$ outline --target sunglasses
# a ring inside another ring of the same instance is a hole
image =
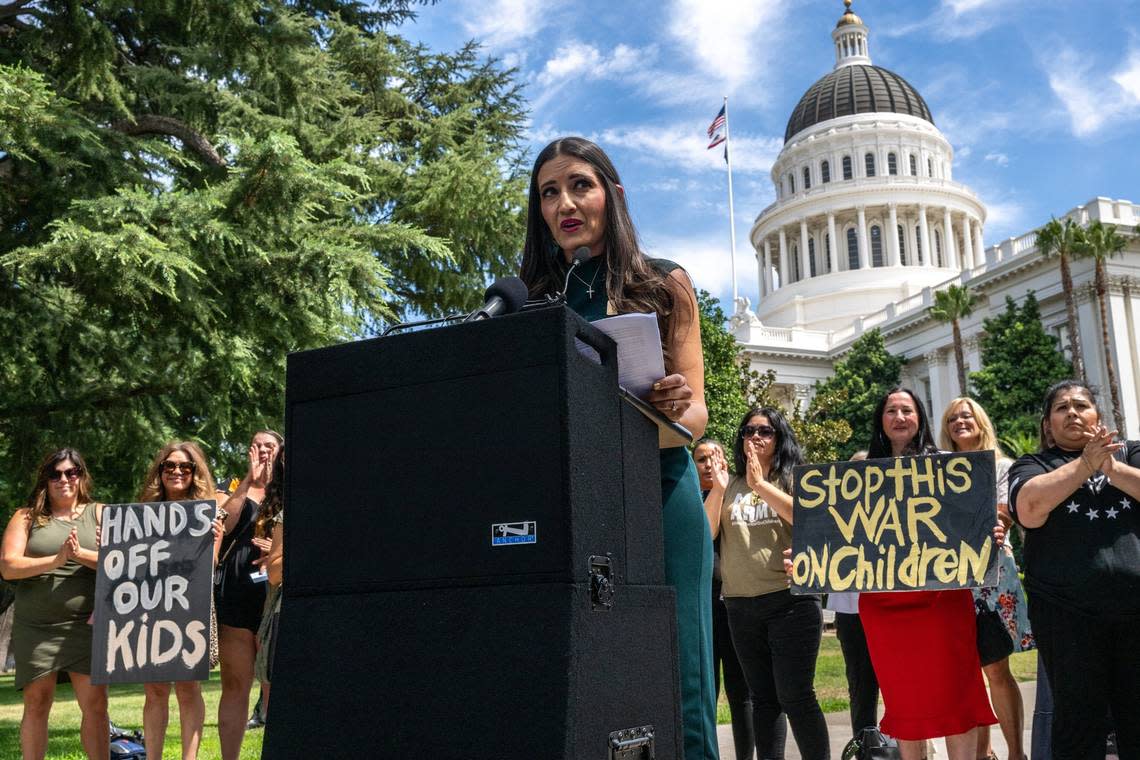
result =
[[[82,470],[76,466],[65,470],[53,470],[48,476],[48,480],[54,482],[60,481],[65,479],[70,482],[75,480],[82,474]]]
[[[748,438],[757,435],[763,438],[773,438],[776,432],[774,428],[768,425],[746,425],[741,428],[741,433],[743,438]]]
[[[189,474],[194,472],[195,468],[195,463],[191,462],[183,462],[163,461],[161,465],[163,473],[173,473],[177,471],[183,474]]]

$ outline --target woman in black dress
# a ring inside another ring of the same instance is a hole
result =
[[[263,429],[254,435],[248,451],[249,471],[224,506],[227,514],[218,567],[220,578],[215,590],[215,600],[219,629],[219,644],[222,690],[218,710],[218,728],[223,760],[238,760],[247,722],[256,653],[256,637],[265,603],[267,588],[266,577],[257,563],[268,549],[268,542],[254,536],[254,527],[265,491],[272,477],[272,464],[277,450],[283,441],[278,433]]]

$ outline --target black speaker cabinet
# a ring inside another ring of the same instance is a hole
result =
[[[289,356],[287,372],[287,446],[284,597],[264,758],[291,758],[319,732],[322,757],[522,759],[680,757],[680,739],[673,593],[664,583],[656,427],[618,398],[614,343],[568,309],[555,307],[488,320],[352,343]],[[592,358],[578,349],[582,342],[595,348]]]

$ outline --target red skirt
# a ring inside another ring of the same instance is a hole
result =
[[[985,689],[976,642],[976,620],[971,590],[957,590],[859,594],[859,611],[873,665],[884,701],[885,712],[880,728],[886,734],[902,740],[918,740],[957,735],[982,725],[991,725],[997,722]]]

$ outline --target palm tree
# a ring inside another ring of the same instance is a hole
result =
[[[967,391],[967,383],[963,347],[959,320],[970,315],[977,302],[977,297],[969,292],[968,287],[951,284],[945,291],[935,291],[935,303],[930,312],[933,317],[941,322],[949,322],[952,327],[954,351],[959,385],[959,395],[965,395]]]
[[[1070,268],[1070,258],[1074,255],[1083,232],[1082,228],[1070,219],[1066,219],[1063,225],[1054,217],[1038,231],[1036,240],[1039,254],[1047,258],[1056,255],[1059,259],[1062,290],[1065,301],[1067,317],[1067,328],[1074,371],[1078,379],[1087,383],[1080,339],[1080,332]]]
[[[1105,348],[1105,360],[1112,407],[1114,425],[1122,432],[1125,428],[1125,421],[1123,416],[1115,365],[1112,353],[1112,344],[1109,337],[1107,307],[1107,283],[1106,260],[1122,252],[1126,244],[1125,240],[1116,230],[1114,225],[1105,225],[1098,219],[1089,224],[1077,246],[1077,254],[1095,259],[1095,291],[1099,309],[1103,344]]]

